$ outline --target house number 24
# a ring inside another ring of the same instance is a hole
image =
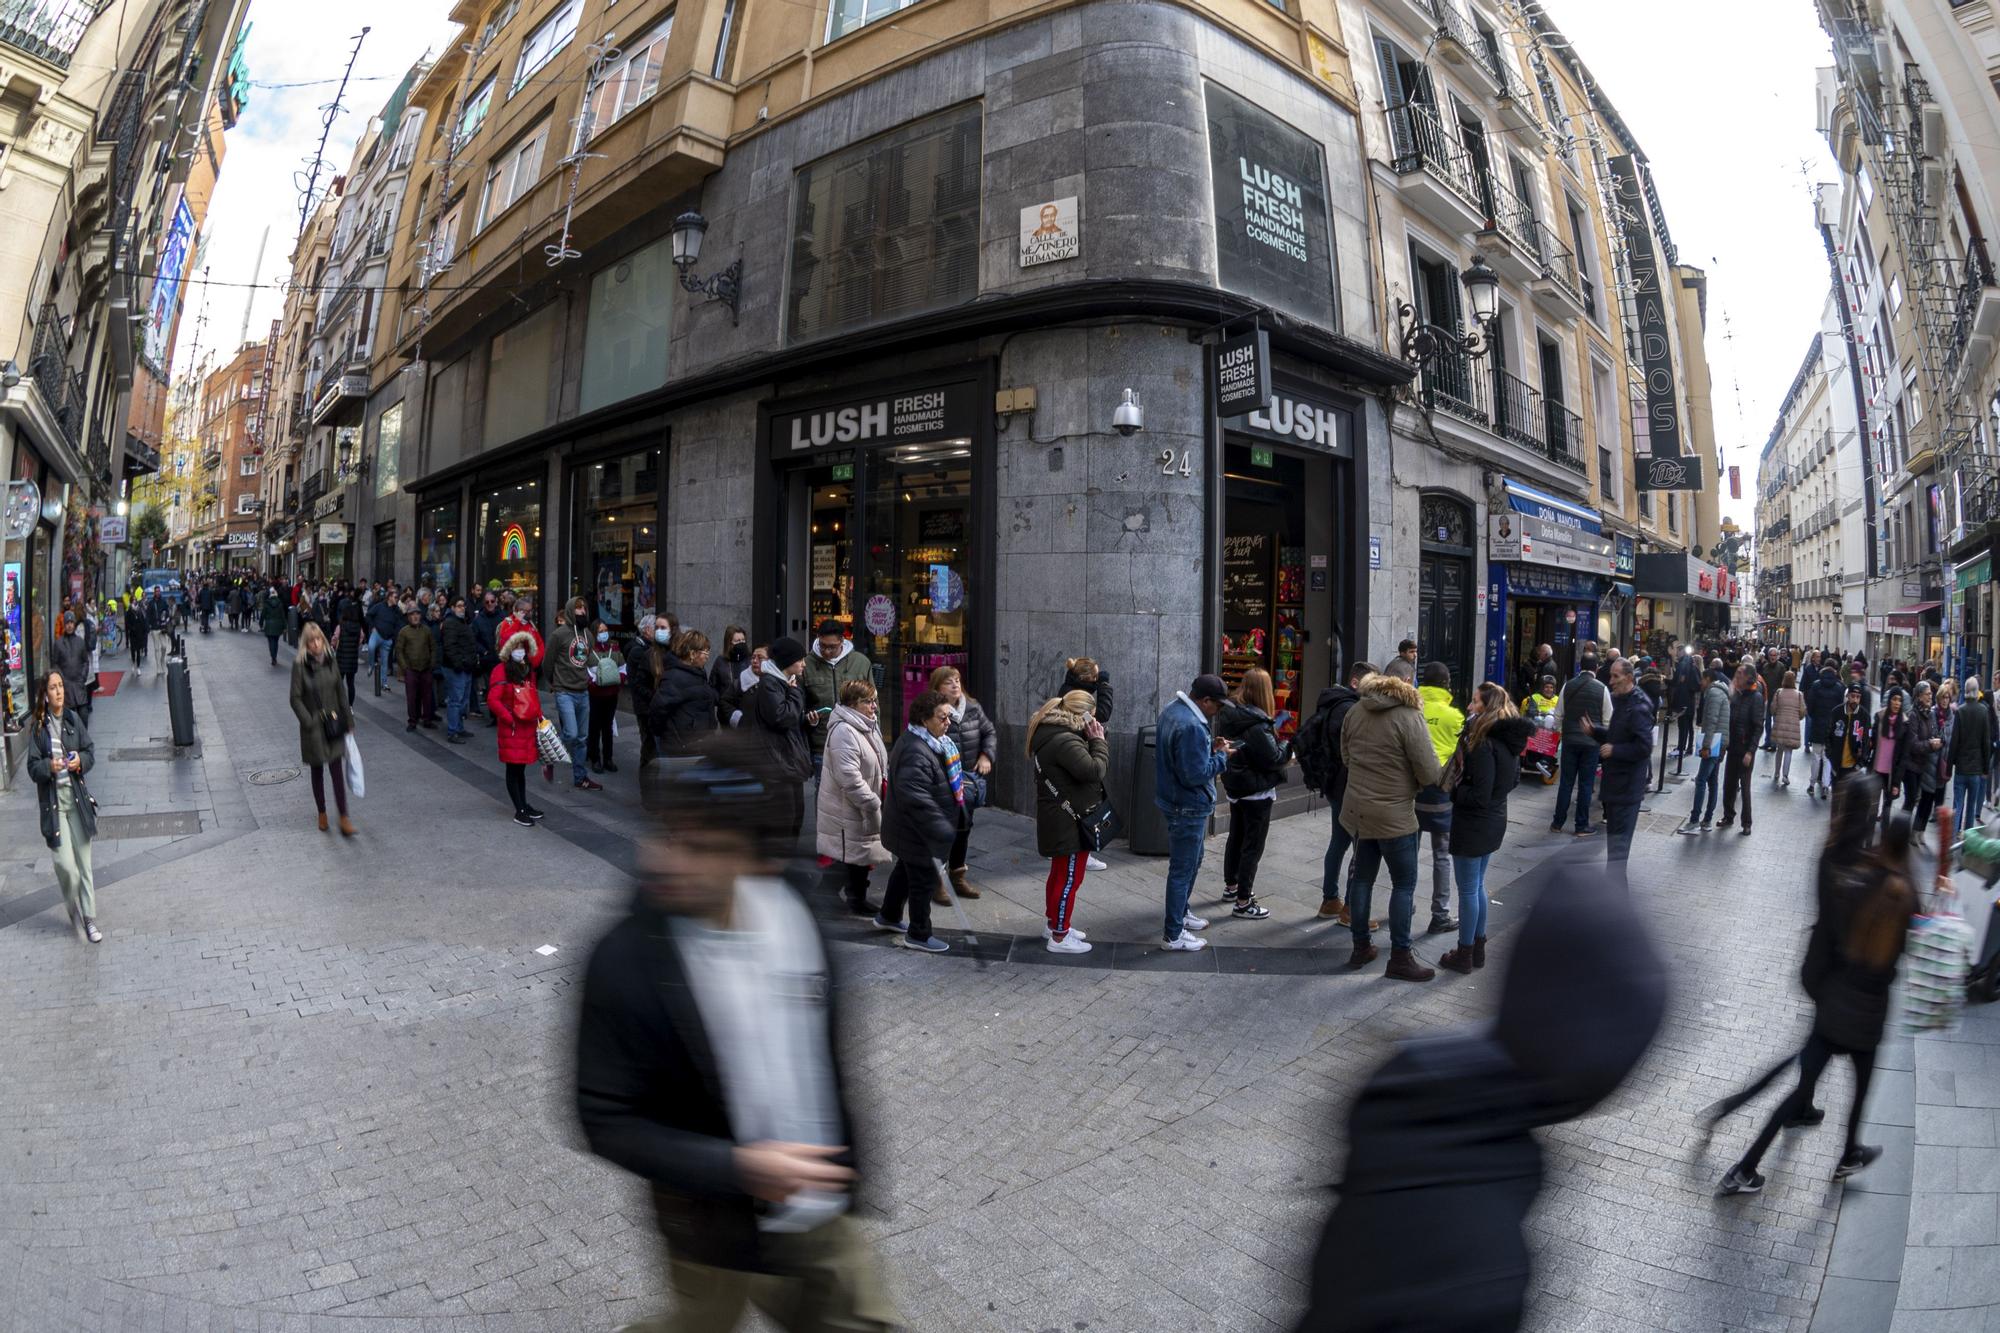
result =
[[[1183,477],[1193,476],[1194,468],[1192,450],[1185,450],[1178,453],[1170,448],[1160,452],[1161,474],[1167,476],[1179,475]]]

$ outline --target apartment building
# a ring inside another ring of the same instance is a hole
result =
[[[1995,445],[1996,339],[2000,339],[2000,293],[1990,253],[1995,184],[2000,182],[2000,116],[1991,81],[2000,70],[2000,45],[1989,0],[1820,1],[1820,16],[1833,40],[1836,65],[1820,74],[1819,121],[1843,173],[1840,185],[1823,196],[1859,401],[1865,446],[1860,488],[1870,534],[1860,608],[1870,654],[1941,661],[1952,674],[1993,665],[1991,558],[2000,505]]]
[[[130,479],[158,468],[152,441],[130,432],[134,378],[142,363],[157,377],[167,370],[186,261],[196,241],[186,188],[197,154],[184,151],[220,101],[239,106],[244,87],[235,62],[223,58],[237,38],[247,0],[22,0],[0,9],[0,60],[7,68],[0,145],[6,168],[0,222],[9,243],[0,248],[0,475],[18,520],[0,531],[0,607],[8,640],[4,665],[17,715],[0,721],[0,785],[9,780],[20,748],[13,737],[33,696],[26,684],[44,663],[61,608],[70,598],[106,592],[107,564],[99,523],[116,512]]]
[[[1459,684],[1508,673],[1516,645],[1692,630],[1698,600],[1723,605],[1720,572],[1688,563],[1700,522],[1691,497],[1714,480],[1712,433],[1693,389],[1705,292],[1699,272],[1678,267],[1642,158],[1572,51],[1536,11],[1314,0],[1057,4],[1018,14],[951,0],[927,5],[921,34],[880,4],[790,5],[742,25],[734,1],[463,0],[458,39],[408,89],[415,134],[375,332],[360,454],[376,478],[340,501],[367,571],[590,600],[615,628],[658,608],[710,629],[741,622],[760,640],[838,620],[878,664],[891,714],[941,665],[957,666],[1011,735],[1079,652],[1114,665],[1130,705],[1114,736],[1122,784],[1140,723],[1199,670],[1268,667],[1295,711],[1352,660],[1415,636]],[[1224,406],[1223,356],[1254,371],[1256,410]],[[1497,277],[1490,321],[1462,280],[1476,252]],[[1643,299],[1674,336],[1648,349],[1627,332]],[[1641,556],[1672,553],[1671,590],[1635,588]],[[1648,350],[1673,387],[1649,401],[1642,383]],[[399,492],[378,491],[392,455]]]
[[[275,331],[276,354],[271,376],[272,422],[262,475],[266,572],[305,579],[320,574],[317,517],[328,489],[328,475],[323,463],[326,439],[321,435],[317,459],[307,459],[306,448],[313,439],[316,374],[313,353],[324,279],[345,178],[335,178],[327,194],[310,213],[291,252],[292,278]]]
[[[258,341],[242,345],[226,362],[203,377],[199,399],[196,462],[191,485],[193,512],[188,543],[188,568],[201,571],[221,569],[249,570],[259,568],[262,440],[265,431],[266,343]]]

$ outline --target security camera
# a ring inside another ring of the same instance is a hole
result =
[[[1128,388],[1123,391],[1122,401],[1115,410],[1112,425],[1120,435],[1128,438],[1142,432],[1144,428],[1143,410],[1136,397],[1135,391]]]

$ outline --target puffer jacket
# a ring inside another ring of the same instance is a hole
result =
[[[1772,743],[1780,750],[1796,750],[1802,745],[1802,724],[1806,709],[1806,699],[1799,690],[1779,688],[1771,699]]]
[[[1668,693],[1668,705],[1675,713],[1684,713],[1694,706],[1701,691],[1701,669],[1691,655],[1683,655],[1675,662]]]
[[[968,694],[962,700],[962,714],[952,727],[950,734],[959,747],[964,770],[970,774],[981,755],[997,762],[997,729],[984,708]]]
[[[791,781],[803,782],[812,775],[812,760],[806,734],[806,700],[800,686],[787,680],[777,668],[767,662],[753,688],[745,692],[742,701],[746,724],[754,730],[780,776]]]
[[[1418,689],[1424,719],[1439,765],[1446,765],[1455,751],[1464,725],[1464,714],[1452,701],[1449,690],[1443,687],[1423,686]]]
[[[366,629],[360,619],[343,619],[338,622],[334,647],[336,659],[342,674],[354,674],[358,669],[360,652],[367,635]]]
[[[837,705],[828,725],[828,735],[816,801],[817,822],[816,852],[839,864],[880,865],[892,859],[882,841],[883,790],[889,758],[877,724],[852,708]]]
[[[1466,746],[1460,779],[1451,792],[1453,810],[1449,840],[1450,855],[1468,857],[1489,856],[1499,849],[1504,839],[1508,816],[1507,796],[1518,785],[1520,756],[1536,728],[1530,719],[1512,716],[1496,722],[1477,746]]]
[[[1601,760],[1602,775],[1600,788],[1604,805],[1638,805],[1647,791],[1654,734],[1654,711],[1650,696],[1635,688],[1622,695],[1613,695],[1613,718],[1603,733],[1604,743],[1611,752]]]
[[[1983,697],[1963,703],[1958,710],[1956,728],[1948,751],[1951,768],[1957,775],[1969,777],[1987,775],[1991,765],[1993,742],[1993,715],[1987,698]]]
[[[478,667],[480,658],[476,638],[469,619],[448,613],[443,622],[440,633],[442,666],[446,670],[472,674]]]
[[[1741,754],[1756,749],[1761,742],[1766,714],[1766,704],[1763,696],[1754,687],[1733,692],[1731,697],[1728,747],[1731,752]]]
[[[266,594],[259,620],[262,633],[268,637],[276,637],[286,633],[288,626],[288,609],[282,597],[273,592]]]
[[[536,734],[537,726],[543,715],[531,668],[527,680],[517,685],[506,680],[507,654],[517,648],[529,653],[534,645],[531,636],[521,632],[498,645],[501,661],[489,674],[487,700],[496,721],[496,741],[498,757],[504,763],[535,764],[540,762]]]
[[[1044,857],[1067,857],[1086,851],[1073,812],[1080,817],[1105,799],[1104,779],[1109,759],[1109,741],[1102,738],[1094,740],[1057,722],[1045,721],[1036,728],[1030,746],[1035,772],[1037,852]]]
[[[1214,723],[1215,734],[1239,743],[1239,748],[1228,757],[1222,776],[1223,791],[1232,800],[1243,800],[1274,789],[1286,781],[1291,754],[1291,744],[1277,740],[1274,722],[1270,715],[1250,704],[1233,700],[1225,704]]]
[[[1378,673],[1363,679],[1358,688],[1360,699],[1343,721],[1341,750],[1349,774],[1340,816],[1343,829],[1356,838],[1391,839],[1418,832],[1415,801],[1418,790],[1438,783],[1442,772],[1424,719],[1417,688],[1398,678]]]
[[[647,709],[646,720],[661,754],[675,758],[698,754],[709,735],[717,729],[714,694],[703,671],[682,659],[669,655]]]
[[[1699,707],[1698,724],[1704,752],[1708,738],[1719,735],[1726,737],[1729,731],[1732,711],[1732,691],[1726,679],[1717,675],[1712,679],[1702,695]]]
[[[1938,756],[1941,750],[1932,750],[1930,742],[1934,739],[1941,739],[1935,715],[1935,705],[1906,704],[1903,738],[1898,755],[1898,780],[1920,783],[1924,790],[1935,792],[1940,788]]]
[[[899,859],[923,865],[947,855],[964,820],[964,811],[952,790],[944,758],[936,753],[922,736],[907,728],[898,738],[889,755],[888,789],[883,812],[882,844]]]
[[[1808,720],[1808,739],[1811,744],[1825,745],[1832,736],[1833,717],[1843,707],[1845,690],[1836,672],[1823,668],[1806,692],[1806,708]]]

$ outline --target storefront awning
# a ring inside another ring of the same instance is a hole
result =
[[[1941,602],[1933,600],[1890,611],[1888,615],[1893,618],[1902,617],[1914,619],[1937,610]]]
[[[1602,522],[1599,513],[1579,503],[1550,494],[1512,479],[1503,479],[1503,485],[1510,507],[1519,512],[1552,524],[1574,528],[1593,534],[1602,534]]]
[[[1886,632],[1916,632],[1921,626],[1922,619],[1927,615],[1936,612],[1941,604],[1937,601],[1927,601],[1888,612],[1886,619]]]

